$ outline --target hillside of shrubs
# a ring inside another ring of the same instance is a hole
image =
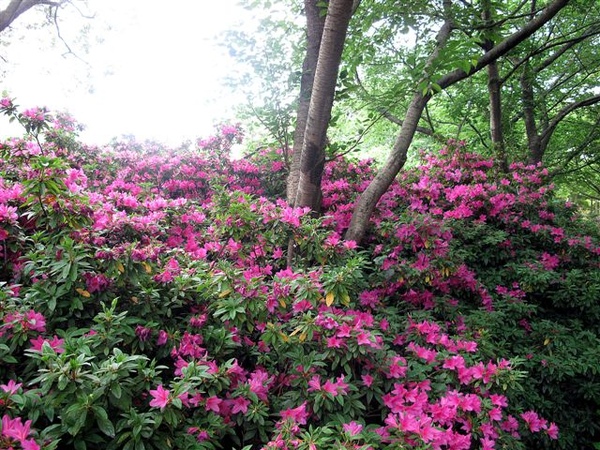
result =
[[[37,108],[22,110],[8,97],[0,100],[3,119],[22,123],[25,135],[0,142],[0,449],[295,449],[594,449],[600,441],[600,235],[597,224],[557,197],[544,168],[514,164],[507,174],[457,141],[422,156],[419,168],[404,171],[378,205],[365,241],[359,244],[342,239],[356,199],[375,174],[374,162],[339,158],[327,164],[323,184],[323,214],[318,217],[284,202],[286,167],[280,150],[268,149],[239,160],[230,157],[231,148],[243,140],[238,126],[221,126],[213,136],[178,149],[127,141],[96,148],[79,142],[73,121]]]

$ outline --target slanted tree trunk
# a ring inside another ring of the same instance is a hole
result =
[[[321,194],[321,180],[325,159],[325,147],[327,129],[329,124],[341,58],[349,22],[353,11],[353,0],[330,0],[324,25],[310,101],[300,158],[300,164],[295,198],[293,204],[302,207],[307,206],[316,211],[320,210]]]
[[[395,178],[406,162],[408,149],[413,139],[419,121],[426,105],[430,98],[430,94],[425,96],[420,92],[416,92],[413,97],[403,121],[402,127],[391,152],[385,164],[359,198],[352,215],[350,226],[345,235],[345,239],[360,242],[365,234],[371,216],[378,201],[390,186]]]
[[[345,238],[360,243],[366,233],[372,213],[381,197],[387,190],[406,161],[406,154],[414,136],[415,125],[418,121],[430,97],[421,95],[417,91],[414,95],[404,123],[411,125],[402,128],[391,154],[384,166],[357,201],[355,207],[349,228],[346,233]],[[471,76],[510,51],[529,37],[550,20],[563,8],[568,4],[570,0],[552,0],[538,15],[512,34],[481,56],[473,68],[467,72],[461,69],[454,70],[438,79],[436,83],[442,90],[458,82]],[[448,19],[438,35],[438,50],[443,40],[439,38],[444,35],[443,30],[448,24]]]
[[[306,54],[303,62],[301,80],[293,145],[289,176],[287,182],[287,190],[286,195],[289,203],[293,204],[295,201],[300,172],[300,164],[302,148],[309,108],[312,89],[314,80],[325,20],[325,16],[320,14],[321,8],[317,6],[318,0],[304,0],[306,23]]]

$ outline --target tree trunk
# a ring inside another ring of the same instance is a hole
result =
[[[325,161],[325,150],[326,134],[331,115],[339,67],[349,22],[353,11],[353,0],[330,0],[325,21],[312,90],[306,125],[300,158],[300,167],[294,204],[301,207],[307,206],[316,211],[320,210],[321,194],[321,178]]]
[[[527,139],[529,154],[528,160],[530,164],[537,164],[542,162],[543,154],[540,137],[535,117],[534,94],[531,76],[531,70],[529,62],[524,64],[520,79],[523,113]]]
[[[495,61],[488,66],[488,91],[490,103],[490,132],[493,150],[496,158],[500,165],[501,169],[505,172],[509,171],[507,158],[503,134],[502,109],[501,102],[501,87],[498,66]]]
[[[286,194],[288,202],[292,205],[295,201],[300,173],[300,165],[301,155],[313,84],[317,65],[318,57],[325,21],[325,17],[320,14],[321,8],[317,6],[318,0],[304,0],[307,29],[306,30],[306,54],[303,63],[300,90],[299,96],[292,154],[291,159],[290,170],[287,181],[287,190]]]
[[[490,135],[495,157],[499,163],[501,168],[504,172],[508,172],[508,164],[503,134],[502,108],[501,95],[501,80],[497,60],[493,60],[487,67],[488,81],[487,85],[488,89],[490,116]],[[490,0],[485,0],[481,18],[488,24],[492,22]],[[483,49],[487,52],[494,47],[494,42],[488,39],[482,45]]]
[[[362,194],[354,210],[349,228],[346,233],[345,239],[360,242],[365,234],[369,221],[378,201],[391,185],[394,179],[406,162],[408,150],[413,139],[419,121],[430,96],[423,96],[421,92],[416,92],[414,95],[403,122],[401,130],[396,140],[393,148],[385,164]]]

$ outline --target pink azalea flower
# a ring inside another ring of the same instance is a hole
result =
[[[365,386],[370,387],[372,384],[374,380],[373,376],[367,374],[363,374],[361,378]]]
[[[260,400],[265,401],[267,400],[268,389],[270,384],[272,380],[269,376],[268,372],[261,369],[257,369],[256,371],[251,374],[248,383],[251,392],[254,392]]]
[[[26,441],[30,433],[30,428],[32,421],[30,420],[26,421],[23,425],[21,417],[19,417],[12,419],[7,415],[2,416],[2,435],[11,438],[18,440],[20,442]]]
[[[557,426],[554,422],[551,422],[546,431],[549,437],[554,440],[558,439],[559,430]]]
[[[365,345],[369,346],[372,344],[370,339],[370,335],[369,333],[365,331],[361,331],[357,336],[357,341],[358,345]]]
[[[24,324],[27,328],[34,331],[38,331],[43,333],[45,330],[45,323],[46,325],[45,319],[43,315],[34,311],[35,310],[29,310],[25,316],[26,324]]]
[[[432,418],[426,417],[421,419],[420,424],[419,434],[420,434],[422,440],[427,443],[434,441],[441,433],[439,430],[432,425]]]
[[[213,411],[217,413],[219,413],[220,409],[220,405],[222,404],[223,400],[218,398],[217,396],[212,396],[206,399],[205,407],[206,411]]]
[[[477,395],[473,394],[466,394],[461,399],[459,406],[463,411],[473,411],[477,413],[481,412],[481,400]]]
[[[540,261],[544,269],[549,271],[553,270],[559,266],[560,261],[559,257],[555,255],[551,255],[546,252],[543,252],[541,256]]]
[[[504,395],[496,394],[491,394],[490,397],[492,404],[497,406],[504,407],[508,406],[508,402],[506,397]]]
[[[44,343],[48,343],[53,350],[57,353],[64,353],[64,339],[59,338],[55,335],[51,340],[46,339],[40,336],[36,338],[30,340],[31,345],[30,350],[37,352],[42,352],[42,347]]]
[[[40,450],[40,445],[33,439],[26,439],[28,440],[21,441],[21,444],[22,450]]]
[[[480,442],[482,446],[482,450],[493,450],[495,447],[495,441],[491,439],[486,438],[482,438]]]
[[[314,375],[308,382],[308,392],[321,390],[320,378],[319,375]]]
[[[355,241],[351,240],[345,240],[343,244],[345,248],[349,250],[358,248],[357,247],[357,243]]]
[[[21,383],[16,383],[13,379],[9,380],[7,384],[4,384],[0,385],[0,389],[9,394],[10,395],[15,394],[22,385]]]
[[[521,418],[526,422],[531,432],[538,432],[546,428],[546,420],[539,417],[538,414],[533,411],[527,411],[521,414]]]
[[[406,360],[402,357],[398,356],[394,356],[390,364],[388,369],[390,373],[386,377],[397,379],[405,376],[407,371]]]
[[[157,345],[160,346],[165,345],[168,339],[168,333],[164,330],[159,330],[157,341]]]
[[[332,396],[336,396],[338,394],[337,389],[337,384],[331,381],[332,380],[328,380],[323,384],[322,388],[322,392],[323,391],[332,395]]]
[[[360,424],[354,421],[351,421],[353,422],[343,424],[343,430],[351,436],[355,436],[361,432],[363,428],[364,427]]]
[[[296,424],[301,425],[306,425],[309,413],[306,411],[307,403],[306,401],[299,406],[291,409],[283,410],[280,413],[282,420],[286,420],[289,419],[293,420]]]
[[[489,412],[490,421],[491,420],[496,421],[500,421],[502,418],[502,412],[501,408],[497,407],[496,408],[492,408]]]
[[[245,414],[246,413],[251,402],[247,399],[242,397],[237,397],[231,400],[232,406],[232,410],[230,411],[234,414],[239,412],[243,414]]]
[[[343,376],[338,377],[336,381],[336,385],[338,393],[342,395],[346,395],[348,391],[349,386],[345,381],[345,376],[341,375]]]
[[[170,391],[163,388],[162,384],[159,384],[156,390],[150,390],[149,392],[153,399],[149,402],[151,407],[158,407],[164,409],[170,402]]]
[[[388,415],[388,418],[386,418],[385,423],[406,432],[418,432],[420,428],[419,423],[414,415],[409,413],[400,413],[396,415]],[[394,420],[390,420],[393,416]]]
[[[330,348],[341,348],[345,346],[344,341],[344,340],[334,336],[332,337],[327,338],[327,347]]]

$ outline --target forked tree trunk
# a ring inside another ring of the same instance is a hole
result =
[[[529,153],[528,162],[531,164],[538,164],[542,162],[552,136],[559,124],[572,113],[582,108],[600,103],[600,95],[592,95],[586,98],[567,104],[550,120],[542,121],[541,125],[536,121],[535,102],[535,95],[532,80],[532,69],[528,63],[525,63],[523,69],[520,80],[522,96],[523,112],[523,116],[526,129],[526,133]]]
[[[340,62],[349,22],[353,12],[353,0],[330,0],[326,16],[311,95],[306,125],[300,158],[299,173],[295,197],[293,205],[303,207],[307,206],[316,211],[320,210],[321,194],[321,180],[325,159],[325,146],[327,129],[329,124]]]
[[[292,204],[295,202],[296,194],[300,172],[300,164],[302,148],[306,126],[311,96],[325,20],[325,16],[321,15],[321,8],[317,6],[318,0],[304,0],[306,23],[306,54],[303,62],[301,79],[300,92],[298,103],[296,122],[289,176],[287,180],[287,190],[286,195],[288,203]]]

